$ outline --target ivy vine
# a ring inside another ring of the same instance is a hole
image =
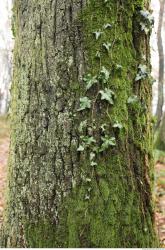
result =
[[[77,151],[81,153],[88,151],[89,155],[90,167],[97,167],[98,163],[97,161],[99,154],[101,154],[105,151],[112,147],[116,147],[117,143],[114,135],[110,135],[108,130],[108,125],[105,123],[101,124],[98,128],[101,132],[99,136],[96,130],[96,126],[94,116],[94,111],[96,107],[97,100],[99,99],[99,102],[103,104],[104,109],[115,104],[116,95],[114,91],[108,85],[109,79],[110,81],[111,71],[107,67],[101,63],[101,53],[107,53],[109,57],[112,52],[115,43],[116,35],[113,41],[105,41],[101,44],[102,50],[98,50],[94,57],[100,59],[100,66],[97,73],[94,76],[90,73],[86,74],[83,78],[85,92],[84,96],[80,97],[79,104],[78,112],[91,112],[89,118],[81,121],[78,128],[79,134],[79,145]],[[152,16],[146,9],[140,11],[140,22],[141,30],[148,34],[154,22]],[[101,28],[92,32],[92,36],[95,42],[99,42],[102,36],[104,37],[104,32],[107,32],[112,29],[113,25],[109,23],[105,23]],[[137,69],[137,74],[135,78],[135,82],[142,80],[144,80],[149,77],[150,79],[150,72],[145,64],[140,63]],[[139,101],[137,95],[132,95],[127,99],[127,104],[131,106],[136,105]],[[113,129],[119,131],[123,129],[123,125],[119,121],[115,121],[112,125]],[[119,64],[115,64],[115,70],[118,72],[122,72],[123,66]],[[105,5],[108,6],[110,0],[104,0]],[[84,199],[87,200],[90,198],[89,192]],[[107,113],[109,118],[108,111]],[[95,90],[92,92],[91,90]],[[92,180],[88,180],[89,182]]]

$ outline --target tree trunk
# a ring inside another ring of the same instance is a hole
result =
[[[9,104],[9,88],[11,81],[11,73],[12,69],[11,68],[11,64],[10,51],[6,49],[1,49],[0,52],[0,65],[1,69],[0,76],[0,115],[3,115],[7,113]]]
[[[162,119],[162,120],[160,124],[160,126],[156,136],[155,148],[157,149],[165,152],[165,112]]]
[[[148,79],[142,75],[140,68],[145,65],[150,66],[149,38],[141,28],[141,20],[145,21],[140,11],[145,7],[149,7],[147,2],[144,7],[142,0],[118,1],[87,0],[62,1],[52,0],[26,1],[16,0],[14,8],[16,37],[14,55],[14,73],[12,91],[12,115],[11,120],[12,128],[9,167],[7,207],[3,224],[1,245],[11,247],[154,247],[158,245],[154,227],[154,213],[152,199],[152,184],[153,176],[151,114],[151,86]]]
[[[164,95],[163,91],[164,81],[164,53],[162,37],[162,32],[163,18],[164,14],[165,2],[164,0],[160,0],[160,4],[159,19],[158,29],[157,36],[157,42],[159,57],[159,71],[158,88],[158,100],[156,113],[157,121],[156,125],[156,129],[158,129],[159,126],[162,118],[163,113]]]
[[[11,82],[12,64],[11,52],[13,47],[13,43],[12,38],[10,26],[11,22],[10,22],[12,11],[11,13],[12,5],[12,1],[10,0],[5,0],[2,5],[1,8],[1,15],[0,20],[1,24],[0,35],[0,42],[1,40],[0,47],[0,115],[5,115],[8,111],[9,104],[10,100],[10,95],[9,90]],[[7,12],[8,16],[5,16]]]

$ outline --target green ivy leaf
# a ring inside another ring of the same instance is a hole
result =
[[[82,152],[85,150],[85,146],[83,145],[79,145],[78,149],[77,150],[77,151]]]
[[[105,100],[111,104],[113,105],[114,103],[113,99],[114,95],[115,95],[113,91],[107,88],[106,88],[103,90],[99,91],[99,92],[101,95],[101,100]]]
[[[83,129],[87,127],[87,120],[85,120],[81,122],[78,129],[80,131],[78,132],[83,132]]]
[[[98,165],[96,162],[92,161],[90,165],[93,167]]]
[[[104,83],[107,83],[109,79],[110,75],[109,69],[108,71],[104,66],[101,68],[101,69],[100,73],[98,77],[99,80]]]
[[[138,97],[135,95],[131,96],[130,96],[127,101],[128,104],[132,104],[138,102]]]
[[[87,97],[83,97],[81,98],[80,99],[80,108],[77,110],[80,111],[87,109],[90,109],[91,107],[91,100]]]
[[[95,152],[98,153],[99,151],[99,147],[98,146],[94,146],[92,149],[94,153]]]
[[[85,200],[90,200],[90,195],[86,194],[85,196]]]
[[[100,59],[101,55],[99,51],[97,51],[95,57]]]
[[[123,67],[121,66],[123,65],[117,64],[116,65],[116,69],[118,70],[122,70]]]
[[[147,66],[145,65],[140,64],[138,67],[138,73],[135,79],[135,81],[137,81],[147,78],[149,74],[148,71]]]
[[[86,90],[89,90],[92,86],[98,82],[97,79],[97,77],[95,76],[90,75],[92,74],[88,74],[87,76],[83,78],[84,82],[88,85],[86,85]]]
[[[151,25],[155,24],[154,23],[154,17],[153,16],[148,10],[144,9],[145,10],[141,10],[140,13],[150,24]]]
[[[145,32],[147,34],[148,34],[150,30],[146,25],[145,23],[141,22],[140,21],[141,29],[141,30]]]
[[[104,136],[106,137],[101,137],[101,138],[103,142],[101,146],[100,152],[102,152],[109,148],[111,146],[116,146],[116,141],[115,137],[110,137],[107,135]]]
[[[89,146],[90,145],[93,143],[96,143],[96,141],[93,136],[87,137],[89,136],[85,136],[84,138],[83,136],[83,142],[87,145]]]
[[[92,152],[90,154],[90,161],[91,161],[95,158],[96,154]]]
[[[105,124],[105,123],[100,126],[100,127],[103,133],[104,132],[106,131],[107,124]]]
[[[147,34],[150,32],[154,24],[154,18],[150,12],[148,10],[144,9],[145,10],[141,10],[140,13],[143,19],[140,23],[141,27],[141,30],[145,32]]]
[[[109,29],[112,28],[112,25],[109,23],[105,24],[104,24],[103,28],[105,29]]]
[[[112,126],[115,128],[122,129],[123,127],[123,125],[121,123],[117,122]]]
[[[148,17],[150,14],[148,10],[140,10],[140,14],[147,19],[148,19]]]
[[[99,31],[96,31],[92,33],[95,35],[96,40],[98,40],[103,32]]]
[[[112,44],[110,43],[103,43],[103,47],[108,51],[106,52],[109,52]]]

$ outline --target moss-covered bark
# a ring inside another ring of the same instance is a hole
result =
[[[134,81],[140,70],[139,65],[150,67],[149,38],[141,29],[141,22],[144,17],[139,12],[149,5],[141,0],[115,1],[117,0],[63,1],[50,0],[26,1],[16,0],[14,5],[15,21],[14,29],[16,34],[13,87],[12,88],[12,129],[10,155],[7,206],[1,240],[1,245],[11,247],[157,247],[157,241],[154,228],[154,214],[152,200],[152,135],[150,118],[151,86],[146,74],[142,80]],[[106,82],[97,83],[86,92],[83,77],[90,73],[95,76],[99,74],[102,67],[108,69],[109,75]],[[91,166],[90,160],[91,146],[81,152],[77,151],[83,137],[93,137],[95,141],[97,166]],[[113,91],[113,106],[101,99],[100,91],[105,87]],[[86,95],[92,102],[92,109],[77,111],[79,107],[79,99]],[[109,146],[104,150],[100,150],[105,134],[116,139],[114,145]],[[83,133],[78,130],[80,123],[87,119],[87,127]]]

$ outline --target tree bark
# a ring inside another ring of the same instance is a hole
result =
[[[161,0],[159,1],[160,3],[159,20],[157,36],[157,42],[159,58],[159,71],[158,88],[158,100],[156,113],[157,121],[156,125],[156,129],[158,129],[159,126],[163,115],[164,94],[163,85],[164,87],[164,53],[162,37],[162,29],[164,12],[165,2],[164,0]]]
[[[16,37],[14,55],[14,73],[12,89],[11,145],[10,151],[7,206],[2,230],[1,245],[6,247],[154,247],[158,245],[154,225],[154,214],[152,196],[153,167],[152,154],[151,104],[151,86],[148,79],[135,81],[136,76],[139,71],[138,66],[143,63],[150,67],[149,37],[141,29],[140,21],[141,19],[140,10],[148,6],[148,2],[139,1],[66,0],[26,1],[16,0],[14,6],[15,28]],[[89,73],[98,80],[86,92],[84,79]],[[80,98],[88,97],[88,108],[82,108]],[[81,124],[86,120],[86,128],[79,129]],[[111,88],[110,94],[99,92]],[[86,148],[82,151],[82,144]],[[91,159],[95,158],[92,165]]]

